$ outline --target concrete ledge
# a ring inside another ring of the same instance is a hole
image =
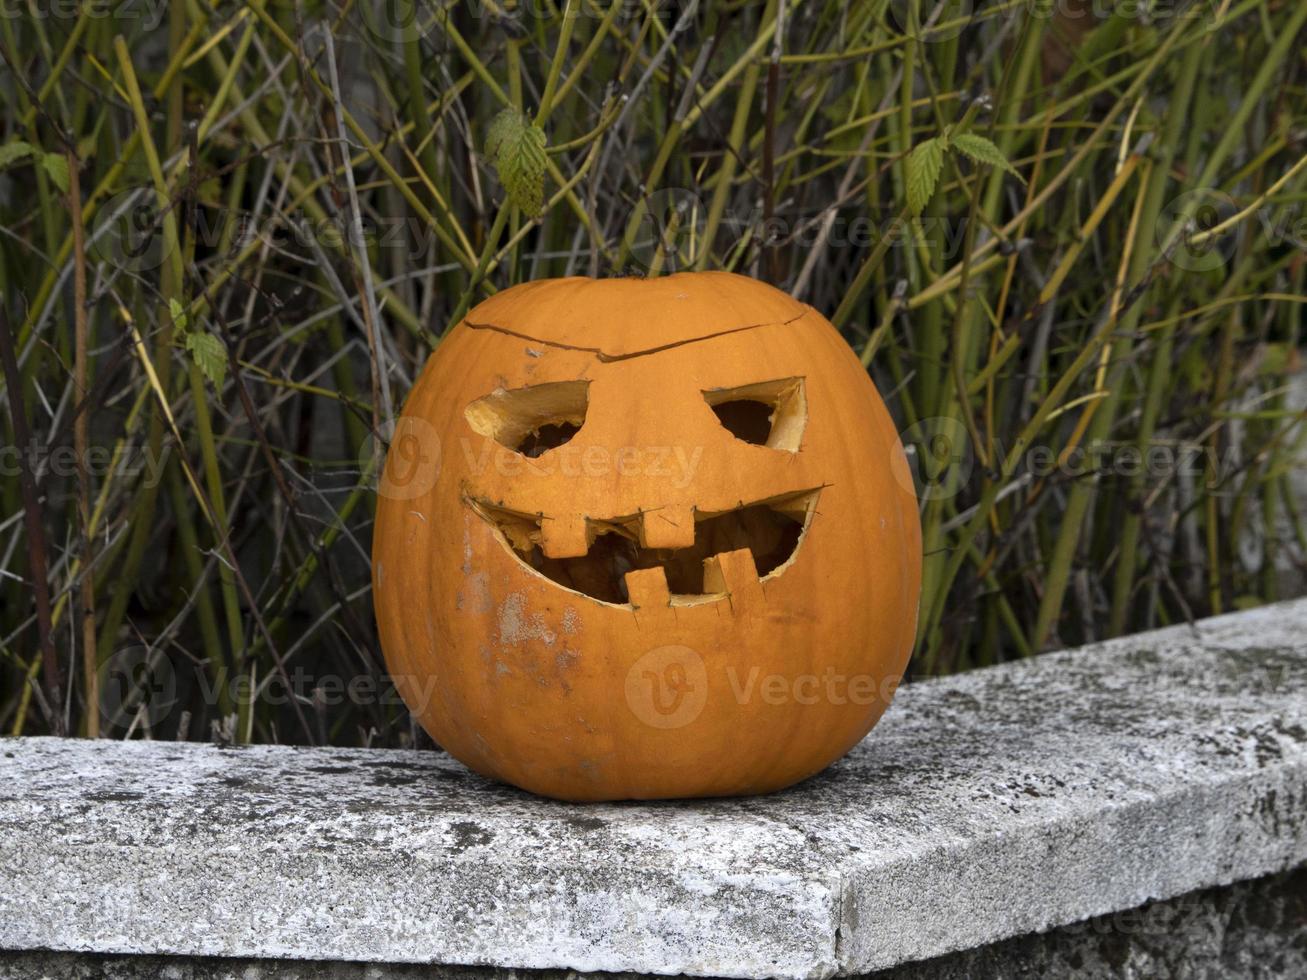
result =
[[[1010,980],[1014,977],[1125,977],[1147,980],[1159,977],[1264,980],[1307,977],[1307,866],[1277,875],[1194,892],[1050,930],[862,975],[865,980]],[[428,964],[371,964],[357,962],[0,950],[0,980],[339,980],[579,980],[649,980],[654,974],[602,973]]]
[[[866,972],[1035,933],[1194,891],[1265,876],[1307,863],[1307,602],[1295,602],[906,688],[879,727],[844,761],[802,786],[770,798],[655,805],[563,805],[489,784],[440,754],[31,739],[0,740],[0,949],[133,954],[795,978]]]

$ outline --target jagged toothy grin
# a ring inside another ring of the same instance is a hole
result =
[[[583,555],[561,557],[549,546],[543,527],[550,518],[511,510],[469,495],[465,501],[496,530],[501,541],[520,563],[561,586],[605,603],[624,604],[632,600],[627,574],[642,570],[660,569],[671,601],[683,605],[722,597],[730,592],[729,580],[723,580],[721,556],[747,549],[760,580],[780,575],[796,555],[816,509],[821,487],[736,506],[728,511],[694,513],[693,544],[685,547],[649,547],[646,523],[658,516],[656,508],[630,517],[600,519],[586,518],[586,549]]]

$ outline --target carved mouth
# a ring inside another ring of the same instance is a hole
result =
[[[682,547],[649,547],[641,543],[649,538],[644,523],[657,515],[656,509],[628,517],[586,520],[584,554],[565,557],[551,556],[542,527],[547,517],[516,512],[470,496],[465,501],[497,531],[502,544],[528,568],[563,587],[606,603],[622,605],[632,601],[628,575],[640,573],[639,592],[650,594],[650,578],[661,572],[670,603],[683,606],[728,596],[731,584],[723,574],[725,554],[748,551],[758,579],[763,581],[780,576],[796,556],[815,511],[821,487],[750,503],[722,512],[694,512],[693,544]],[[732,559],[729,566],[738,570],[741,562]]]

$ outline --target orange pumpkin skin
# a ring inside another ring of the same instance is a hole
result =
[[[481,774],[554,798],[591,801],[756,794],[780,789],[821,771],[865,736],[885,709],[911,652],[920,590],[922,541],[911,477],[894,426],[870,379],[838,332],[818,313],[768,285],[727,273],[684,273],[651,280],[574,278],[527,283],[501,292],[473,309],[431,356],[406,403],[382,473],[373,549],[374,601],[386,663],[413,714],[442,747]],[[752,397],[772,406],[770,445],[747,441],[726,428],[713,404]],[[554,423],[573,432],[569,441],[541,451],[542,438]],[[507,448],[536,442],[534,459]]]

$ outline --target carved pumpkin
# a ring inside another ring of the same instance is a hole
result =
[[[474,308],[432,355],[407,402],[383,470],[374,544],[375,607],[387,664],[413,714],[446,750],[478,772],[551,797],[584,800],[754,794],[782,788],[821,770],[863,738],[884,710],[911,653],[920,585],[920,530],[911,479],[893,424],[873,385],[846,343],[820,314],[767,285],[728,273],[687,273],[649,280],[572,278],[531,283],[505,290]]]

